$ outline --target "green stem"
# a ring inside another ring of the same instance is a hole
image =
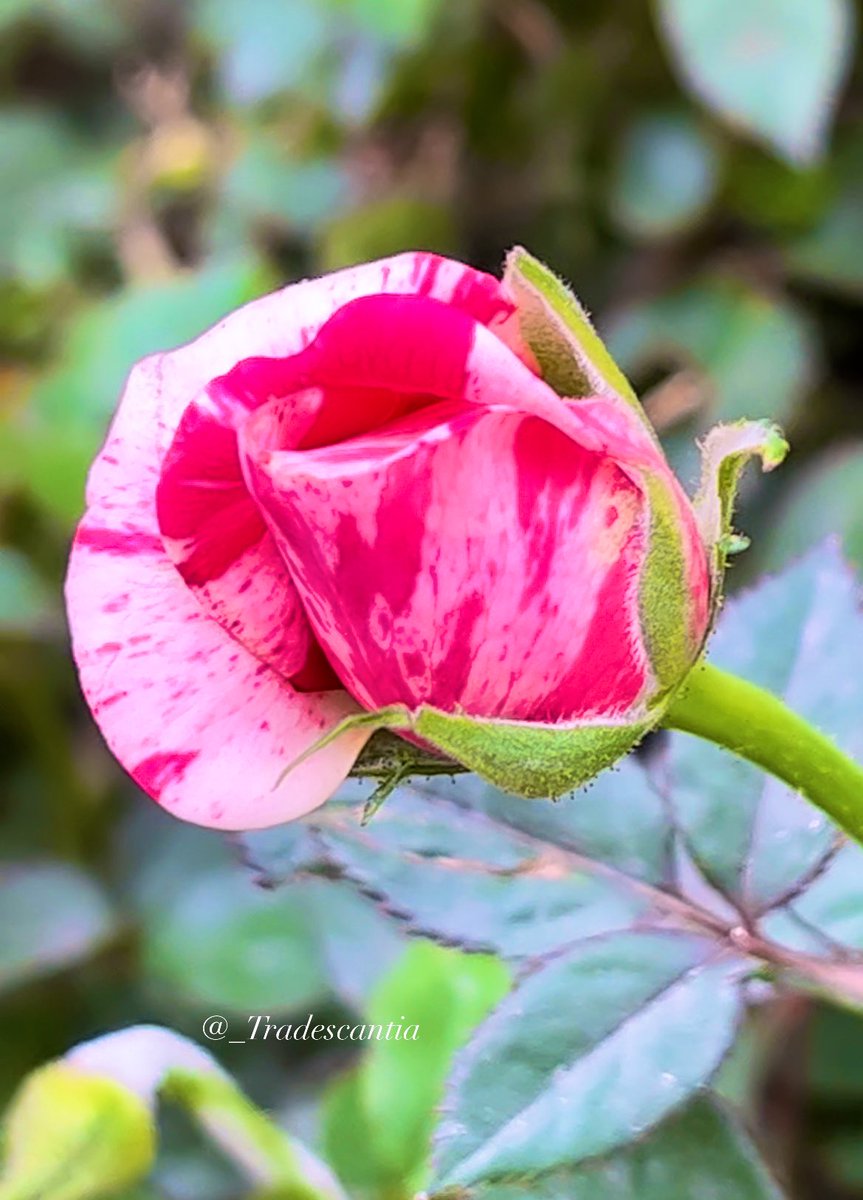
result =
[[[821,809],[852,838],[863,844],[863,769],[826,737],[770,692],[704,662],[693,669],[665,715],[662,724],[706,739],[730,750],[789,784]]]
[[[228,1156],[256,1182],[267,1187],[282,1200],[333,1200],[337,1192],[324,1181],[310,1179],[315,1163],[302,1160],[298,1148],[285,1133],[251,1102],[228,1077],[173,1068],[169,1072],[160,1090],[163,1095],[184,1106]]]

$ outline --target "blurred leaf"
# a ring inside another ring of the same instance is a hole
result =
[[[416,1040],[369,1040],[361,1065],[330,1087],[325,1104],[324,1138],[330,1160],[347,1186],[359,1187],[411,1183],[420,1187],[419,1175],[428,1157],[435,1116],[453,1056],[485,1014],[506,992],[509,982],[506,970],[496,959],[479,955],[466,955],[426,943],[412,943],[393,970],[379,983],[363,1019],[386,1029],[389,1024],[418,1027]]]
[[[731,1045],[740,1008],[737,980],[743,961],[717,955],[713,941],[671,931],[641,930],[588,939],[536,969],[496,1010],[457,1059],[435,1141],[436,1187],[465,1186],[513,1175],[532,1175],[573,1165],[626,1144],[652,1127],[708,1080]]]
[[[363,30],[358,30],[353,37],[346,37],[341,44],[339,70],[330,88],[329,103],[334,115],[347,124],[356,126],[373,119],[389,76],[393,47],[379,38],[369,35]]]
[[[454,254],[456,237],[451,213],[441,205],[409,197],[393,196],[353,210],[337,218],[326,227],[320,239],[319,259],[321,271],[335,270],[406,250],[423,249],[444,254]]]
[[[77,962],[98,950],[115,933],[115,920],[105,896],[92,880],[74,867],[57,862],[0,866],[0,989],[4,990]]]
[[[711,203],[718,182],[719,162],[715,148],[696,122],[684,114],[668,112],[641,117],[629,128],[620,149],[613,180],[611,199],[612,208],[620,224],[636,237],[651,238],[673,235],[690,227]]]
[[[298,1011],[326,997],[329,991],[313,923],[308,915],[302,886],[287,887],[276,893],[260,891],[237,869],[227,868],[189,877],[172,904],[147,914],[143,934],[143,951],[146,970],[172,996],[194,1006],[241,1015],[242,1036],[248,1031],[243,1021],[251,1013],[284,1014]]]
[[[0,171],[6,183],[0,198],[0,272],[16,276],[34,286],[52,283],[69,270],[71,235],[77,231],[101,232],[109,228],[114,195],[106,157],[84,149],[67,125],[51,112],[32,108],[7,108],[0,113]]]
[[[194,274],[183,275],[169,282],[131,287],[123,293],[80,310],[71,321],[63,349],[57,363],[36,382],[30,398],[30,409],[5,424],[0,455],[0,485],[25,490],[66,524],[77,518],[83,509],[85,473],[103,438],[110,416],[119,401],[126,375],[137,360],[149,353],[169,349],[197,335],[227,313],[266,289],[271,281],[255,261],[217,263]]]
[[[322,1141],[326,1159],[342,1182],[352,1189],[374,1189],[394,1182],[388,1164],[382,1161],[377,1143],[378,1131],[364,1105],[361,1070],[354,1070],[335,1081],[325,1093],[322,1109]]]
[[[651,367],[693,366],[705,373],[712,400],[698,418],[696,431],[704,431],[711,423],[768,417],[783,425],[789,424],[820,368],[820,349],[809,322],[789,303],[752,291],[735,280],[717,277],[617,311],[604,331],[612,354],[628,374],[636,376]],[[685,484],[697,480],[699,462],[692,429],[688,429],[675,447],[674,467]]]
[[[485,1182],[465,1190],[465,1200],[521,1200],[528,1195],[533,1200],[678,1200],[781,1200],[782,1195],[745,1132],[725,1108],[706,1098],[698,1098],[681,1113],[665,1121],[654,1133],[624,1152],[596,1162],[512,1182]]]
[[[115,852],[124,889],[141,917],[143,970],[162,990],[184,1005],[242,1014],[293,1012],[327,995],[328,989],[312,913],[307,909],[303,888],[295,886],[277,894],[257,887],[237,861],[225,839],[214,832],[180,824],[148,803],[125,828]]]
[[[359,1011],[364,1009],[370,993],[378,984],[382,975],[392,966],[404,948],[405,940],[399,927],[376,908],[372,902],[351,888],[323,880],[307,880],[303,882],[304,905],[312,925],[317,932],[317,947],[332,990],[345,1003]]]
[[[831,1175],[847,1189],[851,1189],[857,1195],[863,1186],[863,1150],[858,1129],[848,1130],[840,1130],[834,1133],[828,1133],[819,1146],[819,1159],[826,1162]]]
[[[101,434],[104,422],[117,403],[126,375],[137,360],[150,353],[171,349],[195,337],[232,310],[259,294],[269,282],[256,260],[215,263],[195,273],[181,274],[170,281],[132,286],[117,295],[81,310],[71,324],[59,363],[38,385],[33,396],[33,406],[42,416],[68,424],[80,423],[92,426]]]
[[[788,246],[786,257],[789,269],[795,276],[848,293],[855,297],[863,293],[863,258],[859,252],[863,238],[863,190],[841,194],[814,229]]]
[[[792,709],[835,738],[849,753],[863,754],[863,728],[858,717],[863,703],[863,616],[859,609],[859,587],[832,545],[819,547],[787,572],[728,602],[710,646],[710,661],[783,697]],[[838,832],[826,817],[785,784],[748,763],[700,739],[677,734],[671,736],[666,776],[677,822],[698,865],[710,881],[752,917],[776,905],[814,875],[838,843]]]
[[[845,553],[858,569],[863,571],[863,443],[849,443],[844,446],[831,448],[812,461],[792,479],[784,501],[770,523],[769,535],[758,549],[759,563],[763,569],[772,571],[780,569],[831,534],[840,535]]]
[[[804,170],[772,157],[758,147],[740,145],[736,149],[728,176],[729,207],[750,223],[786,234],[793,234],[812,226],[823,214],[833,195],[833,163],[826,161]]]
[[[0,0],[0,32],[20,20],[36,18],[49,24],[80,48],[89,52],[111,48],[125,34],[125,26],[120,8],[109,0]]]
[[[227,95],[238,104],[255,104],[280,92],[294,89],[314,78],[315,65],[333,32],[332,18],[328,6],[316,0],[247,0],[242,4],[232,4],[219,0],[195,0],[194,19],[197,32],[219,52],[219,75]]]
[[[237,860],[236,852],[219,833],[180,824],[150,804],[135,811],[113,853],[121,887],[142,917],[146,960],[160,986],[176,984],[184,1003],[220,1002],[237,1012],[286,1012],[331,994],[358,1008],[403,948],[399,931],[366,899],[345,886],[307,877],[289,889],[283,905],[262,870],[252,880]],[[293,823],[271,833],[309,837],[301,824]],[[248,856],[261,834],[246,835],[243,852]],[[307,855],[292,860],[294,869]]]
[[[379,36],[398,46],[409,46],[418,44],[431,32],[433,21],[442,4],[442,0],[400,0],[396,3],[379,0],[339,0],[340,4],[355,17],[358,22]]]
[[[340,206],[345,196],[347,186],[344,172],[336,160],[292,161],[285,156],[272,136],[258,135],[251,139],[224,179],[224,198],[227,205],[251,219],[267,218],[279,220],[305,232],[311,230],[320,222],[328,219]]]
[[[822,153],[836,98],[848,66],[854,38],[854,14],[849,0],[748,0],[744,3],[730,3],[726,0],[656,0],[662,27],[682,77],[697,95],[729,123],[756,135],[793,163],[809,163]]]
[[[496,959],[480,955],[468,955],[420,941],[410,947],[397,968],[383,980],[370,1003],[368,1017],[372,1023],[406,1022],[420,1026],[416,1042],[386,1041],[374,1043],[361,1071],[361,1094],[374,1126],[383,1157],[397,1177],[407,1178],[427,1157],[436,1113],[453,1056],[490,1009],[505,996],[510,984],[507,969]]]
[[[33,569],[26,557],[11,548],[0,546],[0,634],[35,633],[54,613],[54,600],[46,585]]]
[[[53,516],[65,525],[70,525],[81,515],[84,505],[84,486],[87,471],[103,436],[103,428],[66,427],[62,421],[46,422],[28,416],[3,427],[0,443],[0,486],[7,490],[21,490],[30,495]]]

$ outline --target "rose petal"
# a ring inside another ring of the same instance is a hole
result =
[[[110,509],[93,508],[81,524],[74,546],[66,587],[76,656],[84,692],[110,747],[140,786],[176,816],[198,824],[226,829],[248,829],[269,826],[306,813],[327,799],[342,781],[364,742],[363,731],[351,732],[298,767],[275,792],[273,788],[285,766],[355,707],[344,691],[302,697],[290,691],[278,675],[260,663],[205,614],[169,562],[157,536],[101,523],[111,518]]]
[[[453,401],[429,408],[371,434],[332,446],[303,451],[258,452],[248,463],[250,479],[295,580],[316,633],[348,689],[367,707],[399,702],[482,716],[557,721],[600,714],[611,718],[632,709],[650,682],[638,621],[637,576],[644,552],[645,510],[641,491],[613,461],[587,449],[532,414]]]
[[[320,408],[321,393],[305,391],[306,406],[292,406],[288,444],[325,444],[373,427],[420,401],[392,388],[394,370],[406,387],[427,373],[414,347],[410,357],[400,353],[398,340],[384,335],[386,314],[374,311],[378,299],[398,303],[405,294],[427,298],[431,307],[460,314],[463,337],[470,339],[474,320],[503,327],[514,311],[496,279],[458,263],[427,253],[407,254],[296,286],[271,299],[272,308],[283,308],[284,324],[269,357],[236,355],[230,371],[212,380],[200,395],[191,397],[165,459],[157,492],[158,522],[171,558],[208,613],[257,656],[303,690],[339,686],[312,635],[290,579],[247,492],[238,463],[236,431],[250,412],[274,395],[288,397],[313,383],[329,382],[328,404]],[[432,330],[420,347],[429,366],[442,360]],[[384,392],[376,385],[384,378],[391,390]],[[357,320],[356,306],[367,305]]]

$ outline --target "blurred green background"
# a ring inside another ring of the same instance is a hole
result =
[[[523,243],[573,284],[638,386],[686,485],[696,482],[694,440],[716,419],[769,415],[784,424],[794,449],[788,465],[769,479],[748,479],[740,522],[754,544],[732,569],[732,587],[778,566],[833,531],[863,568],[863,202],[863,72],[854,48],[860,12],[847,0],[312,0],[0,0],[0,1105],[27,1069],[91,1034],[146,1018],[198,1036],[204,1015],[360,1013],[405,949],[400,933],[366,901],[317,881],[271,893],[257,888],[231,847],[217,835],[177,825],[144,799],[110,759],[77,693],[62,613],[61,586],[69,537],[82,505],[84,478],[130,366],[140,355],[186,341],[243,301],[293,279],[412,247],[434,249],[496,272],[509,245]],[[799,997],[752,1032],[747,1106],[796,1196],[821,1200],[863,1197],[863,1022]],[[329,1046],[244,1047],[224,1058],[250,1092],[311,1141],[361,1138],[349,1097],[331,1090],[322,1124],[319,1099],[349,1062]],[[148,1197],[221,1200],[241,1194],[238,1182],[177,1122]],[[430,990],[440,998],[461,969],[448,957],[414,958],[396,977],[417,1009]]]

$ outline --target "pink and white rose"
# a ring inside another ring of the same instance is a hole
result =
[[[575,340],[572,361],[585,390],[561,395],[563,372],[549,368],[569,334],[544,303],[514,263],[503,281],[429,253],[411,253],[286,287],[237,311],[188,346],[147,359],[135,368],[89,482],[88,507],[75,538],[68,579],[68,602],[76,658],[86,698],[113,752],[143,789],[177,817],[227,829],[262,827],[307,813],[329,797],[352,767],[375,725],[349,718],[393,706],[406,717],[387,721],[496,779],[497,751],[472,750],[473,730],[510,733],[522,758],[534,732],[628,730],[605,757],[608,762],[635,741],[700,651],[708,627],[711,591],[709,554],[690,506],[637,405]],[[585,772],[567,768],[548,787],[572,786]]]

